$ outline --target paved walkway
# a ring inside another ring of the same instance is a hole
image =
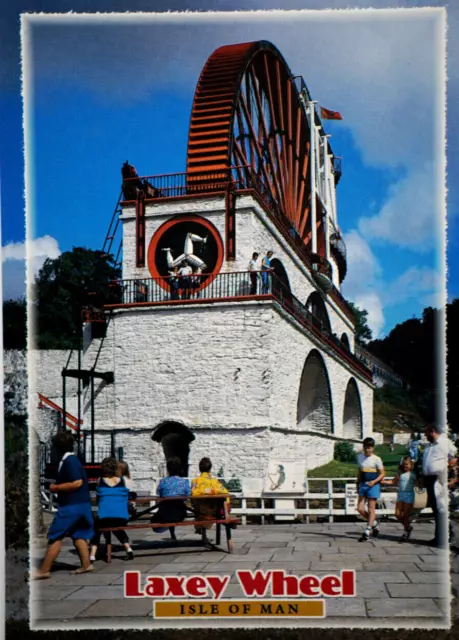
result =
[[[114,546],[114,557],[110,566],[103,561],[96,562],[94,573],[72,577],[68,571],[78,566],[78,557],[68,540],[49,580],[33,583],[35,628],[66,627],[154,627],[151,598],[127,599],[123,597],[123,571],[137,569],[144,575],[233,574],[224,596],[231,599],[244,597],[234,573],[236,569],[283,569],[294,575],[338,573],[343,569],[355,569],[357,573],[357,598],[328,598],[326,606],[327,620],[321,622],[310,619],[300,623],[309,626],[386,626],[449,627],[449,581],[446,552],[428,546],[426,542],[433,537],[433,522],[415,523],[412,542],[403,544],[397,543],[402,529],[396,523],[382,523],[380,537],[365,543],[357,543],[363,527],[361,523],[250,525],[233,531],[234,555],[205,549],[200,545],[198,536],[184,528],[177,528],[178,543],[173,547],[168,541],[168,534],[155,534],[147,529],[131,532],[135,559],[129,563],[123,560],[124,553],[121,547]],[[266,620],[267,626],[298,626],[298,620]],[[42,556],[45,544],[44,540],[34,554],[36,565]],[[251,621],[245,619],[240,626],[260,626],[259,620]],[[215,620],[194,620],[199,625],[215,626]],[[227,626],[235,625],[232,619]],[[178,626],[172,620],[170,626]],[[224,532],[221,541],[225,544]]]

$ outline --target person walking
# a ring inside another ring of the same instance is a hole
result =
[[[81,566],[70,573],[75,574],[82,574],[95,570],[89,559],[88,541],[94,536],[94,522],[91,507],[87,476],[82,464],[73,451],[75,442],[72,434],[66,431],[61,431],[53,437],[53,445],[61,458],[58,468],[56,482],[49,487],[51,493],[56,493],[58,510],[48,532],[48,545],[45,556],[40,568],[30,577],[34,580],[46,579],[50,577],[52,566],[59,555],[62,547],[62,541],[64,537],[71,537],[80,559]]]
[[[358,459],[359,471],[357,484],[359,495],[357,509],[360,514],[366,521],[365,529],[358,542],[364,542],[369,540],[371,535],[378,536],[379,532],[378,523],[376,519],[376,502],[380,496],[380,483],[385,478],[385,473],[382,461],[380,457],[374,454],[375,439],[368,437],[363,440],[363,452],[359,454]],[[365,509],[365,503],[367,503],[367,512]]]
[[[250,295],[256,295],[257,293],[258,272],[258,268],[257,261],[259,257],[259,253],[254,252],[248,266],[248,268],[250,275],[251,286],[250,289]]]
[[[456,457],[455,448],[445,433],[441,433],[438,427],[434,425],[429,425],[425,432],[428,442],[423,453],[421,482],[427,491],[428,497],[428,503],[432,510],[435,521],[435,537],[428,543],[432,546],[446,547],[447,541],[447,529],[448,485],[447,477],[448,467],[448,456]]]

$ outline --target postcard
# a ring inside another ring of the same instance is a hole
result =
[[[22,78],[27,235],[28,352],[7,345],[4,356],[8,409],[28,418],[29,486],[29,621],[31,630],[258,628],[451,628],[451,592],[448,550],[448,504],[456,482],[456,448],[446,429],[445,386],[430,379],[437,359],[444,372],[442,305],[446,305],[445,254],[445,57],[447,16],[445,8],[366,10],[287,10],[243,12],[62,14],[30,13],[21,15]],[[440,337],[434,350],[424,346],[438,324]],[[28,397],[20,384],[28,366]],[[16,455],[25,444],[15,440],[11,449]]]

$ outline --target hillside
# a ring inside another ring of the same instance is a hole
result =
[[[375,390],[374,401],[373,427],[374,431],[381,432],[386,436],[390,436],[395,432],[405,431],[409,432],[416,431],[423,431],[426,425],[426,421],[423,418],[415,401],[406,390],[402,389],[387,387]]]

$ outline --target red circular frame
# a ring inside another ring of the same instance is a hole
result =
[[[215,226],[208,220],[200,216],[183,214],[174,217],[162,224],[154,234],[149,244],[147,258],[149,271],[152,277],[156,279],[159,285],[166,291],[170,291],[170,286],[163,276],[158,272],[155,262],[155,256],[158,244],[164,233],[176,224],[183,222],[194,222],[200,224],[206,228],[213,237],[217,245],[217,259],[213,274],[206,277],[205,282],[196,290],[199,291],[207,287],[215,278],[220,271],[223,262],[224,252],[223,242],[219,233]]]

